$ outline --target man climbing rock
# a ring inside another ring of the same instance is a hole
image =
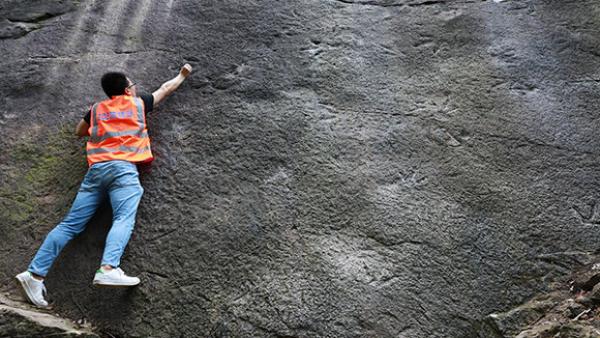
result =
[[[129,240],[134,226],[136,213],[143,191],[138,176],[137,164],[151,162],[153,159],[146,124],[146,114],[177,89],[192,71],[191,65],[185,64],[176,77],[166,82],[150,95],[144,94],[137,98],[135,85],[125,74],[113,72],[104,74],[101,80],[102,87],[109,99],[96,103],[76,127],[76,134],[81,137],[89,136],[86,149],[89,168],[68,214],[47,236],[26,271],[16,276],[28,299],[36,306],[44,307],[48,305],[45,296],[46,290],[43,281],[55,259],[64,247],[73,237],[82,232],[104,198],[108,196],[113,210],[113,223],[107,237],[101,264],[94,277],[93,284],[97,286],[127,287],[139,284],[139,278],[126,275],[120,267],[120,259]]]

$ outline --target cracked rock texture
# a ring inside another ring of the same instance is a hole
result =
[[[600,100],[599,1],[514,1],[312,0],[301,1],[83,0],[7,0],[0,2],[0,234],[0,281],[3,291],[14,292],[12,277],[25,268],[48,231],[65,215],[86,170],[83,143],[71,133],[92,101],[104,99],[98,80],[106,70],[123,70],[144,90],[150,93],[188,61],[196,69],[187,82],[148,117],[156,160],[151,171],[143,175],[144,192],[136,228],[123,261],[123,270],[141,277],[144,283],[132,290],[94,290],[91,283],[111,220],[109,207],[101,208],[86,231],[66,248],[46,280],[51,299],[61,316],[91,322],[100,333],[116,337],[478,337],[480,321],[489,313],[507,311],[548,287],[548,282],[584,263],[583,253],[594,251],[600,241],[599,117]]]
[[[93,333],[86,327],[81,328],[68,320],[59,317],[44,310],[37,310],[32,306],[11,300],[4,295],[0,294],[0,337],[22,337],[35,338],[58,337],[72,338],[76,337],[85,338],[98,338],[99,336]]]
[[[490,314],[481,322],[479,338],[595,338],[600,337],[600,283],[600,260],[597,252],[586,256],[580,256],[588,263],[573,273],[568,280],[564,277],[559,278],[550,285],[550,292],[543,293],[507,312]]]

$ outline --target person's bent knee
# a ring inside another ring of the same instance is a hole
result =
[[[63,238],[71,239],[75,235],[72,227],[69,226],[63,223],[61,223],[58,225],[48,233],[47,237],[58,240],[59,239],[65,239]]]
[[[140,198],[142,197],[140,196],[142,196],[144,192],[144,188],[140,185],[136,186],[136,188],[135,195]]]

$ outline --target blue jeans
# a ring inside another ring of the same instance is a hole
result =
[[[82,232],[100,204],[108,193],[113,212],[113,223],[107,237],[101,265],[119,266],[121,257],[130,238],[134,226],[137,209],[144,190],[140,184],[136,165],[126,161],[109,161],[94,164],[90,167],[81,185],[77,195],[67,216],[49,233],[29,266],[28,271],[41,276],[45,276],[56,258],[67,243],[78,234]]]

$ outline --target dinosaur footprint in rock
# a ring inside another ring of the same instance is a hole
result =
[[[583,224],[588,225],[600,225],[600,208],[597,202],[592,202],[582,207],[575,205],[572,208],[576,213],[580,219]]]
[[[226,73],[219,76],[212,81],[212,86],[217,89],[224,90],[233,86],[239,83],[242,79],[240,75],[246,69],[246,65],[236,65],[232,71]]]

